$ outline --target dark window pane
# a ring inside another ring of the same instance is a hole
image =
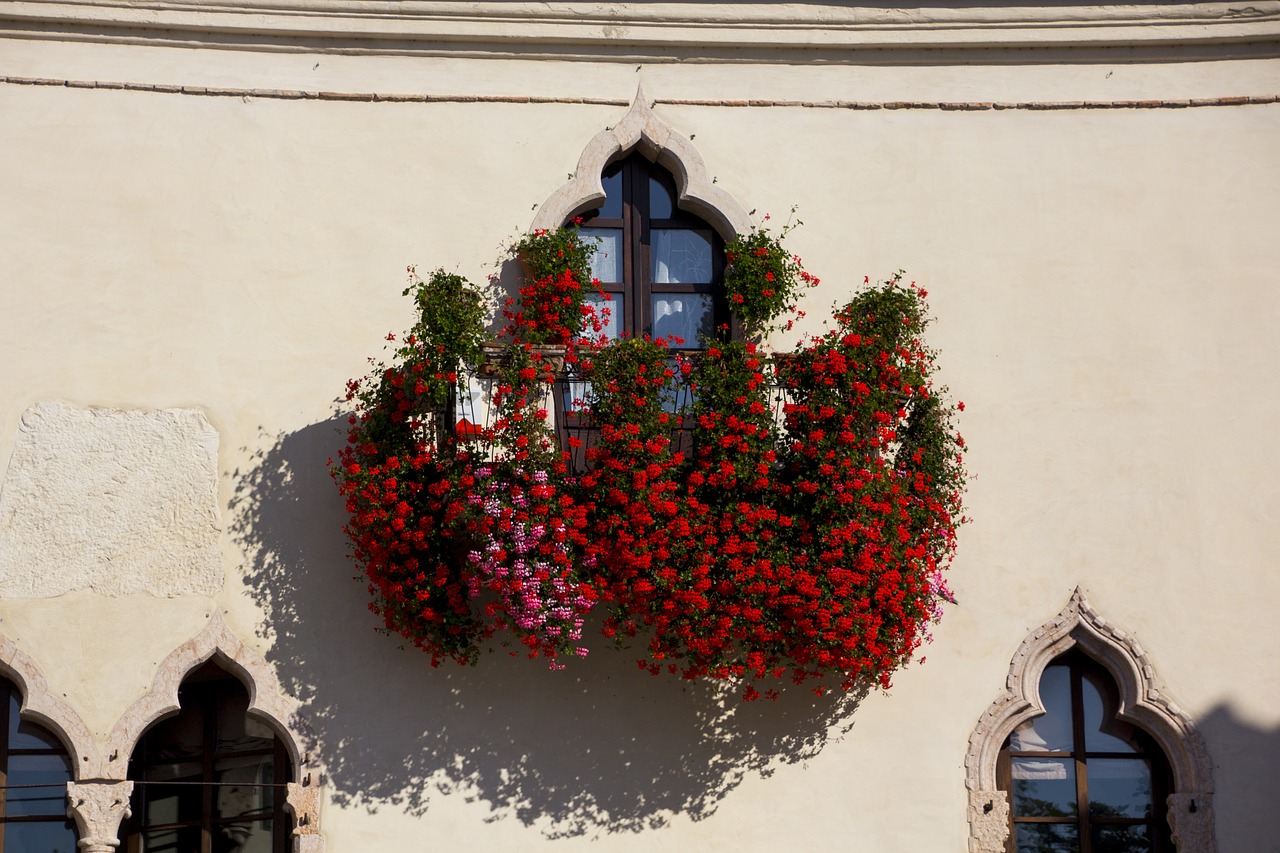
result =
[[[1013,786],[1013,813],[1015,817],[1075,817],[1077,808],[1074,762],[1067,759],[1042,759],[1014,758],[1011,762],[1011,771]]]
[[[8,741],[9,749],[54,749],[60,751],[64,749],[62,745],[51,733],[37,725],[20,719],[20,693],[10,686],[8,699],[9,705],[9,724]]]
[[[220,824],[213,828],[213,853],[256,853],[256,851],[271,851],[273,841],[273,821],[269,819],[258,821],[248,821]]]
[[[1074,825],[1062,824],[1016,824],[1016,853],[1079,853],[1078,831]]]
[[[1150,818],[1153,804],[1150,768],[1144,759],[1088,759],[1087,772],[1091,816],[1105,818]]]
[[[9,760],[7,782],[8,786],[6,816],[41,815],[63,817],[66,813],[66,783],[71,780],[69,759],[61,755],[10,755]]]
[[[8,853],[75,853],[77,848],[74,827],[70,821],[9,822],[3,825],[4,841],[4,850]]]
[[[621,165],[619,164],[606,171],[602,177],[602,182],[606,195],[606,199],[599,209],[596,215],[605,218],[622,218],[623,201],[622,196],[622,174]]]
[[[1082,678],[1082,691],[1086,752],[1136,752],[1130,741],[1133,736],[1132,727],[1114,718],[1114,708],[1107,707],[1110,703],[1104,702],[1104,691],[1110,691],[1112,686],[1101,682],[1101,673],[1085,672]]]
[[[1091,831],[1093,853],[1148,853],[1154,849],[1151,827],[1141,825],[1113,826],[1094,824]]]
[[[203,729],[202,720],[199,714],[183,713],[158,724],[145,735],[141,758],[147,763],[161,761],[170,762],[187,758],[198,758],[201,753],[201,745],[203,738]]]
[[[215,772],[215,780],[220,784],[216,790],[214,819],[231,818],[272,809],[273,789],[268,786],[273,783],[274,755],[261,756],[237,758],[220,761]]]
[[[175,830],[166,830],[150,831],[143,834],[142,839],[142,853],[195,853],[201,849],[201,832],[199,827],[189,827]]]
[[[712,246],[710,233],[685,229],[653,229],[651,233],[651,276],[654,284],[705,284],[713,281]]]
[[[651,219],[668,219],[673,218],[676,209],[675,200],[671,191],[664,182],[655,176],[649,176],[649,193],[650,215]]]

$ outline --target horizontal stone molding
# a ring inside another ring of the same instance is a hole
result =
[[[649,100],[651,105],[716,107],[721,108],[784,108],[850,110],[936,110],[947,111],[1161,109],[1250,106],[1280,103],[1280,94],[1264,94],[1182,99],[1039,101],[892,101],[658,98]],[[625,107],[632,103],[626,99],[503,95],[461,95],[418,93],[351,92],[283,89],[188,86],[110,81],[45,78],[0,75],[0,84],[85,89],[120,90],[204,97],[223,97],[298,100],[321,100],[394,103],[557,104]]]
[[[0,4],[0,30],[19,36],[108,39],[139,38],[159,42],[198,40],[201,35],[260,49],[277,49],[288,41],[330,42],[329,49],[363,52],[423,49],[443,51],[484,48],[513,55],[586,52],[661,56],[677,50],[685,61],[716,61],[744,49],[785,52],[810,62],[824,61],[829,53],[854,49],[1210,43],[1280,39],[1280,2],[1276,0],[1238,4],[1228,2],[1107,6],[924,7],[896,8],[796,4],[445,2],[401,0],[393,4],[340,0],[253,0],[219,3],[160,2],[25,0]]]

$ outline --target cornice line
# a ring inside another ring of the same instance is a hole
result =
[[[631,105],[628,99],[526,95],[462,95],[411,93],[347,92],[312,90],[190,86],[107,81],[7,76],[0,75],[0,84],[128,91],[208,97],[401,103],[557,104],[625,107]],[[870,110],[931,110],[954,111],[1029,110],[1170,109],[1258,105],[1280,103],[1280,95],[1238,95],[1211,98],[1046,101],[884,101],[661,98],[652,100],[653,105],[734,108],[780,108]]]

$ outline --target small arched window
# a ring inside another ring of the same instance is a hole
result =
[[[679,208],[676,182],[670,172],[635,153],[607,166],[601,176],[606,198],[599,208],[583,213],[582,236],[598,241],[592,272],[602,285],[609,312],[608,337],[647,335],[683,341],[677,347],[696,350],[704,338],[714,337],[727,327],[729,320],[721,287],[724,269],[724,241],[707,222]]]
[[[48,853],[74,853],[77,846],[76,832],[66,813],[67,783],[73,780],[68,752],[54,736],[44,729],[20,718],[21,697],[17,688],[7,680],[0,679],[0,708],[5,736],[0,760],[0,853],[20,853],[24,851],[44,851]]]
[[[997,764],[998,787],[1009,793],[1011,827],[1005,850],[1015,853],[1171,853],[1165,803],[1172,782],[1166,756],[1148,734],[1116,717],[1119,704],[1117,685],[1102,666],[1075,649],[1053,660],[1045,669],[1039,685],[1039,696],[1046,713],[1021,724],[1005,741]]]
[[[129,776],[135,783],[130,819],[122,829],[123,851],[131,853],[288,853],[292,826],[285,809],[286,783],[291,777],[288,756],[283,743],[266,724],[247,716],[249,697],[243,683],[211,662],[188,674],[179,691],[180,713],[154,725],[140,740],[130,759]]]

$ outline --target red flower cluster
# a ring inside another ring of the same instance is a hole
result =
[[[550,661],[586,653],[581,636],[586,613],[599,602],[606,608],[603,632],[619,641],[644,637],[648,671],[740,681],[747,699],[770,694],[776,680],[832,679],[845,689],[868,680],[886,687],[924,640],[950,594],[943,579],[962,519],[963,443],[951,424],[956,409],[932,383],[933,354],[921,341],[927,319],[921,290],[895,279],[865,290],[835,314],[836,327],[787,356],[766,356],[751,342],[722,342],[696,354],[676,354],[662,340],[589,341],[581,335],[589,310],[563,299],[586,274],[582,263],[536,279],[521,290],[521,310],[509,313],[511,337],[492,392],[496,417],[475,442],[441,427],[455,418],[448,404],[462,358],[430,330],[455,328],[436,298],[425,300],[440,317],[418,327],[397,352],[401,361],[348,388],[359,407],[336,475],[351,516],[347,530],[387,630],[402,633],[434,656],[474,663],[483,642],[505,635]],[[567,364],[590,385],[583,416],[593,432],[582,471],[571,470],[569,449],[558,445],[544,402],[553,370],[525,335],[535,325],[568,347]]]

